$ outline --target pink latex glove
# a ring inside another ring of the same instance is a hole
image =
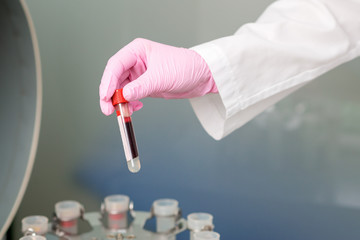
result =
[[[217,88],[207,64],[199,54],[192,50],[170,46],[154,42],[144,39],[136,39],[117,52],[114,56],[110,58],[104,71],[99,89],[101,111],[106,115],[110,115],[114,110],[111,102],[111,98],[115,90],[119,88],[123,88],[123,95],[131,104],[132,111],[137,111],[142,107],[142,103],[137,100],[150,96],[171,99],[199,97],[211,92],[217,92]]]

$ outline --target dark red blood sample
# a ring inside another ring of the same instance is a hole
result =
[[[124,218],[125,214],[124,216],[124,213],[120,213],[118,214],[110,214],[108,215],[110,219],[117,220]]]
[[[132,153],[132,158],[134,158],[138,157],[138,151],[136,143],[135,136],[132,123],[130,116],[127,120],[127,118],[125,118],[125,129],[127,133],[129,145],[130,145],[131,155]]]
[[[60,221],[60,225],[63,227],[71,227],[75,225],[76,224],[76,220],[72,220],[68,221]]]
[[[124,122],[131,122],[131,117],[124,117]]]

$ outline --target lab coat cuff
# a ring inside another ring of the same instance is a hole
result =
[[[222,50],[213,43],[209,42],[201,45],[196,46],[191,49],[197,52],[207,63],[212,74],[219,93],[217,94],[208,94],[204,96],[190,99],[190,102],[194,110],[196,115],[204,128],[214,139],[218,140],[227,135],[224,128],[226,119],[233,114],[231,110],[237,103],[233,96],[237,96],[234,93],[235,87],[232,83],[234,78],[233,77],[228,60]]]
[[[239,96],[239,93],[235,93],[236,89],[237,89],[233,72],[232,72],[230,63],[223,50],[216,45],[216,41],[222,41],[220,39],[210,42],[206,43],[196,46],[191,49],[197,52],[204,59],[208,66],[212,74],[224,107],[225,107],[225,114],[226,118],[231,117],[235,112],[235,106],[239,106],[239,100],[233,96]]]

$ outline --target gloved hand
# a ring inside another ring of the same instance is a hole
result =
[[[115,90],[119,88],[123,88],[123,95],[131,104],[132,111],[137,111],[142,107],[142,103],[137,100],[147,97],[159,97],[169,99],[199,97],[211,92],[217,92],[217,88],[207,64],[199,54],[192,50],[174,47],[154,42],[144,39],[135,39],[109,59],[103,75],[99,89],[101,111],[106,115],[110,115],[114,110],[111,102],[111,98]]]

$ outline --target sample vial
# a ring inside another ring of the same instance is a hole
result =
[[[43,236],[38,235],[32,236],[34,235],[30,235],[28,236],[24,236],[19,239],[20,240],[45,240],[47,239]]]
[[[111,196],[107,196],[104,200],[105,210],[107,214],[107,227],[112,230],[126,229],[128,226],[128,221],[127,217],[128,217],[129,206],[130,200],[128,196],[124,195],[109,195]]]
[[[22,231],[24,235],[35,233],[37,235],[44,235],[47,233],[48,227],[48,218],[44,216],[34,215],[36,216],[28,216],[22,219]]]
[[[177,216],[179,212],[178,203],[178,201],[173,199],[159,199],[153,202],[153,211],[156,218],[156,230],[159,234],[160,233],[168,232],[175,228]]]
[[[198,232],[194,234],[194,240],[220,240],[220,235],[218,233],[210,231],[201,231],[203,232]]]
[[[131,115],[129,109],[128,102],[123,96],[123,89],[116,89],[114,94],[112,98],[112,103],[115,108],[118,122],[122,139],[125,154],[129,171],[135,173],[139,171],[141,167],[138,152],[135,136],[132,123]]]
[[[80,218],[81,214],[83,208],[81,204],[76,201],[73,201],[70,200],[66,201],[62,201],[55,204],[55,212],[57,217],[59,221],[59,228],[67,234],[72,235],[76,235],[78,232],[78,219]]]
[[[214,227],[213,222],[213,217],[211,214],[207,213],[203,213],[199,212],[200,213],[192,213],[187,216],[188,229],[190,230],[190,240],[194,240],[194,234],[198,232],[204,231],[208,231],[213,230]]]

